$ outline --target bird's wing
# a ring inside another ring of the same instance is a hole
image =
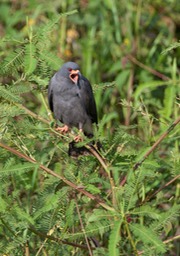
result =
[[[81,98],[83,102],[85,108],[88,115],[90,116],[92,123],[96,123],[98,122],[97,117],[97,112],[96,105],[92,89],[90,82],[84,77],[82,75],[80,81],[81,93]]]
[[[52,87],[52,81],[50,81],[48,88],[48,100],[51,111],[53,112],[53,87],[52,89],[53,85]]]

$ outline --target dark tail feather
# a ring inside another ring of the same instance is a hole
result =
[[[92,154],[89,149],[84,146],[80,147],[78,147],[77,148],[76,143],[77,142],[73,141],[69,143],[68,155],[72,157],[75,157],[76,158],[81,155],[81,156],[84,155],[88,155]],[[98,151],[102,150],[102,145],[99,141],[95,143],[93,142],[89,145],[94,147],[92,148],[95,148],[96,151],[96,147]]]
[[[84,147],[76,147],[76,142],[73,141],[69,143],[68,155],[72,157],[75,157],[76,158],[81,155],[86,155],[90,154],[89,150],[83,146]]]

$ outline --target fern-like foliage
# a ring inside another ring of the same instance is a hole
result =
[[[0,70],[3,75],[10,73],[13,75],[17,75],[18,73],[18,71],[20,71],[22,67],[24,51],[24,47],[22,45],[21,47],[8,55],[5,59],[1,66]]]
[[[21,103],[22,101],[22,100],[18,95],[14,94],[14,88],[11,93],[11,87],[7,86],[7,88],[3,87],[5,86],[0,86],[0,97],[1,97],[11,102]]]
[[[113,256],[117,256],[119,255],[119,251],[118,246],[119,248],[120,234],[120,226],[122,222],[122,221],[119,220],[114,222],[114,225],[111,231],[109,239],[109,256],[111,255]]]
[[[180,206],[179,205],[175,205],[173,206],[167,211],[163,213],[161,213],[159,220],[160,221],[154,221],[156,222],[152,223],[150,227],[156,232],[158,232],[164,229],[165,231],[166,229],[166,227],[174,221],[179,215],[180,210]]]
[[[145,249],[144,253],[147,255],[153,255],[157,254],[159,255],[166,252],[165,246],[162,242],[160,238],[155,234],[157,233],[153,233],[152,230],[147,227],[146,227],[143,225],[137,224],[133,224],[132,226],[131,224],[131,229],[134,234],[138,239],[138,240],[143,242],[143,248],[145,248]],[[142,248],[141,246],[140,248]]]
[[[29,44],[25,45],[24,50],[25,54],[25,58],[24,63],[25,74],[30,75],[34,72],[37,66],[37,59],[35,58],[36,54],[36,47],[30,40]]]

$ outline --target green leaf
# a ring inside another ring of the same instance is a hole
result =
[[[172,44],[167,48],[163,51],[162,50],[162,54],[166,54],[170,51],[172,51],[172,50],[177,48],[180,47],[180,42],[176,42]]]
[[[88,221],[89,222],[95,222],[95,221],[103,219],[108,215],[106,211],[99,209],[95,209],[91,215],[89,216]]]
[[[1,72],[4,74],[8,73],[10,70],[11,74],[12,74],[16,73],[19,69],[22,64],[23,59],[24,49],[20,47],[20,48],[12,52],[6,57],[4,61],[1,65]]]
[[[18,214],[18,218],[24,220],[33,225],[34,225],[34,220],[32,216],[31,218],[31,215],[23,210],[23,209],[17,206],[16,207],[16,213]]]
[[[100,194],[100,192],[101,192],[99,188],[91,184],[88,184],[86,187],[87,191],[88,191],[93,194]]]
[[[5,211],[6,211],[8,207],[8,203],[1,197],[0,198],[0,213],[5,213]]]
[[[34,44],[30,41],[29,44],[25,45],[25,56],[24,63],[25,69],[25,73],[28,75],[32,74],[36,68],[37,64],[37,61],[35,57],[36,55],[36,48]]]
[[[53,70],[58,70],[60,67],[62,63],[62,61],[59,57],[55,55],[50,52],[44,51],[46,52],[42,51],[41,50],[40,55],[41,61],[43,62],[45,61],[52,69]]]
[[[38,164],[28,163],[24,163],[22,164],[18,164],[13,166],[7,167],[3,168],[5,169],[0,170],[0,177],[4,177],[15,174],[18,175],[19,175],[25,172],[31,171],[38,166]]]
[[[174,206],[170,208],[167,212],[161,213],[161,215],[159,221],[155,221],[155,222],[151,224],[151,229],[157,232],[158,231],[159,231],[166,228],[167,225],[173,221],[179,216],[180,206],[180,205],[174,205]]]
[[[21,103],[22,101],[22,99],[21,98],[10,91],[10,87],[7,87],[7,90],[4,86],[0,86],[0,97],[2,97],[7,100],[11,102]]]
[[[149,246],[149,250],[151,250],[150,246],[154,247],[157,252],[158,253],[162,253],[166,252],[165,245],[158,236],[154,233],[152,229],[149,228],[144,226],[145,225],[136,224],[132,224],[130,227],[133,233],[138,239],[140,241],[144,244]]]
[[[141,216],[148,216],[153,219],[160,219],[160,212],[156,209],[149,205],[145,205],[138,208],[136,208],[131,212],[132,216],[133,214]]]
[[[74,216],[73,218],[74,214],[75,206],[75,202],[73,198],[70,203],[70,204],[67,205],[66,214],[66,224],[69,228],[70,227],[73,225],[74,221]]]
[[[109,248],[109,256],[119,256],[119,249],[117,248],[121,237],[120,236],[120,229],[122,221],[123,220],[119,220],[115,221],[109,237],[108,250]]]

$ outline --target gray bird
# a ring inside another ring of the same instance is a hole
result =
[[[62,133],[66,133],[71,127],[76,127],[88,137],[92,137],[93,135],[92,123],[97,123],[97,113],[96,106],[90,82],[80,73],[80,68],[76,63],[72,62],[66,62],[61,68],[58,72],[54,74],[50,81],[48,89],[48,97],[49,105],[51,110],[54,114],[55,119],[61,121],[64,125],[63,127],[59,127],[58,130]],[[80,140],[78,135],[74,139],[76,142]]]

